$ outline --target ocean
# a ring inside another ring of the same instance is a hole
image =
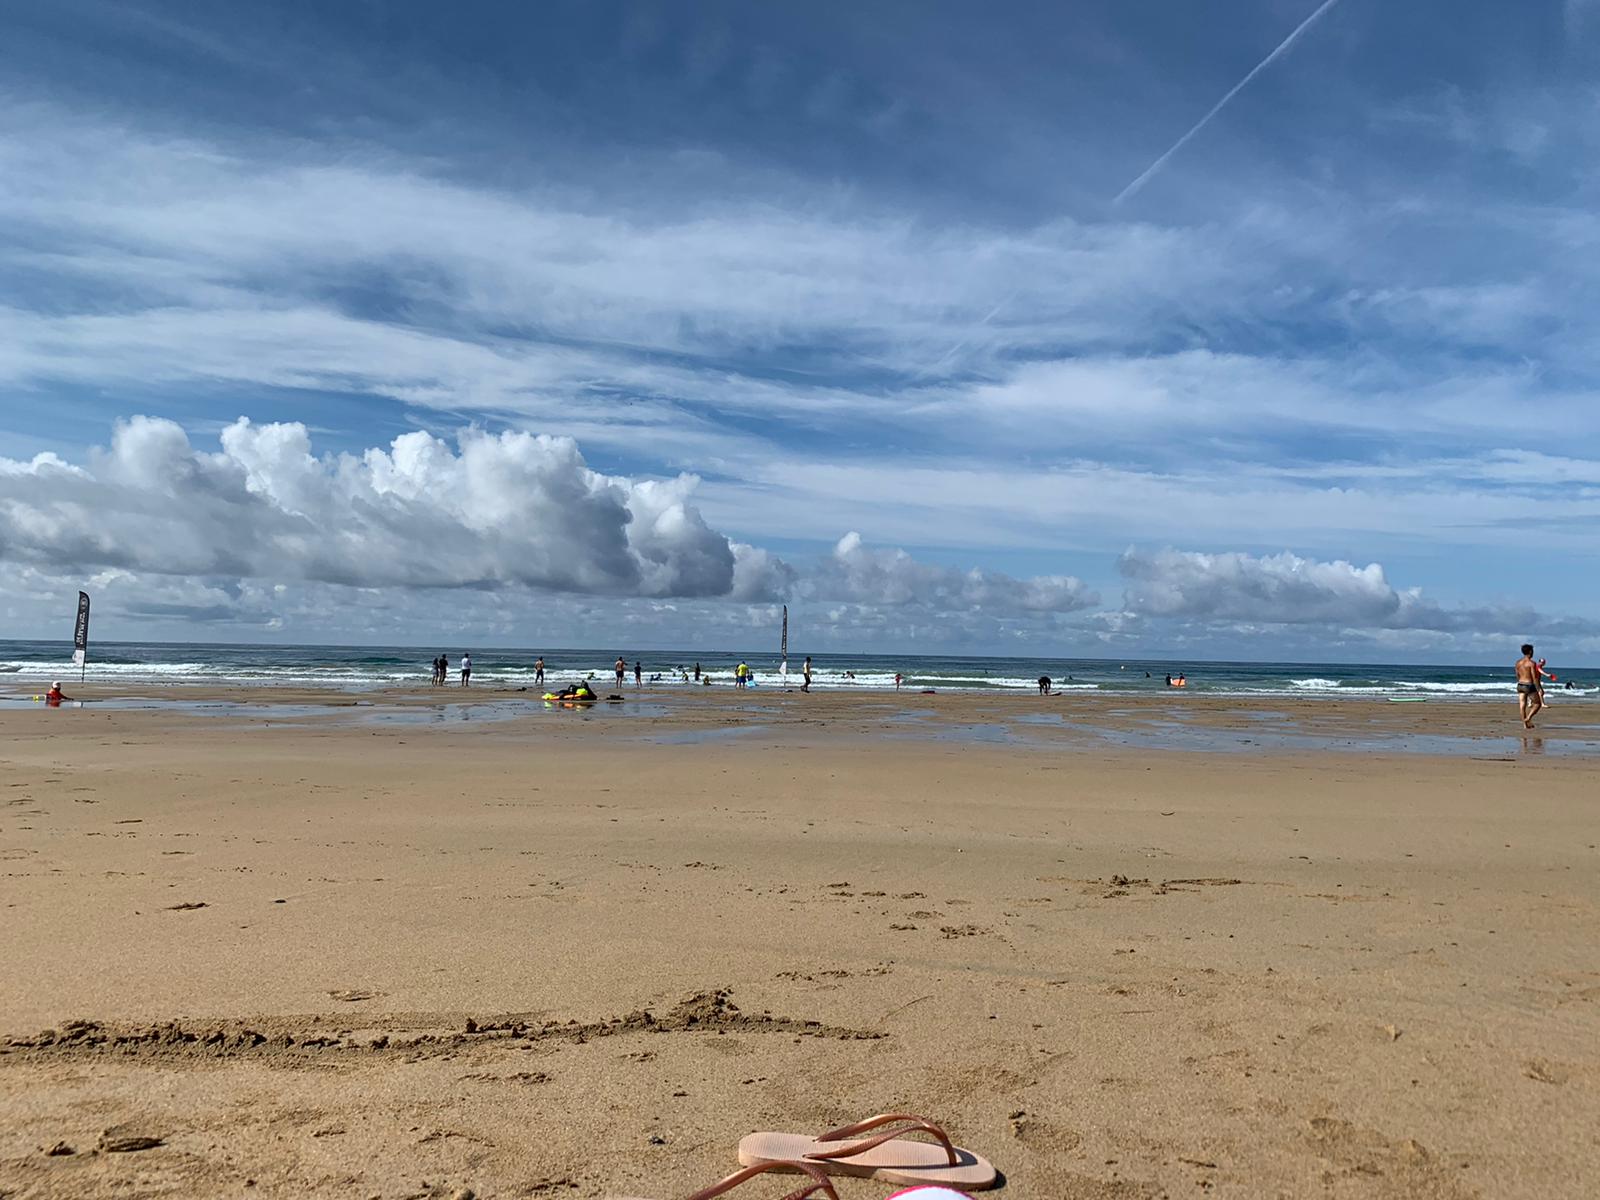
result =
[[[816,655],[813,687],[822,690],[892,690],[897,671],[909,690],[1034,691],[1040,675],[1049,675],[1059,690],[1119,694],[1164,691],[1167,673],[1185,672],[1191,693],[1263,697],[1414,697],[1503,700],[1515,694],[1509,659],[1500,666],[1393,664],[1270,663],[907,655]],[[199,683],[230,685],[316,687],[354,691],[427,683],[436,649],[392,646],[323,646],[105,642],[91,646],[87,677],[93,683],[142,686]],[[590,675],[609,682],[616,653],[573,649],[472,649],[475,684],[521,688],[534,685],[533,661],[542,654],[546,663],[546,682],[553,685]],[[750,664],[756,689],[781,685],[778,657],[770,651],[645,651],[638,651],[646,680],[662,685],[695,686],[682,680],[698,663],[717,685],[729,685],[737,662]],[[12,690],[79,678],[62,641],[0,641],[0,689]],[[1574,699],[1600,696],[1600,671],[1578,670],[1571,675],[1576,688],[1566,691],[1567,676],[1557,668],[1561,681],[1548,687]],[[798,686],[801,657],[789,661],[789,684]],[[461,649],[445,648],[454,681]],[[628,648],[629,680],[635,652]]]

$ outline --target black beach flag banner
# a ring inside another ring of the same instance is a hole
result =
[[[80,667],[80,674],[85,669],[87,648],[90,610],[90,598],[86,592],[80,591],[78,595],[78,604],[75,628],[73,662]]]
[[[788,626],[787,605],[783,606],[782,626],[781,645],[780,654],[781,660],[786,661],[787,657],[788,637]]]

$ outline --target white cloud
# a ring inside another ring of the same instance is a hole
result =
[[[941,611],[963,611],[991,615],[1037,615],[1072,612],[1096,606],[1100,599],[1077,578],[1057,575],[1018,579],[1002,573],[963,569],[918,561],[902,550],[865,547],[859,534],[852,532],[840,539],[833,552],[803,584],[803,591],[820,599],[896,607],[908,606]]]
[[[427,432],[410,432],[361,456],[313,457],[308,432],[297,423],[255,425],[243,417],[222,431],[220,453],[197,452],[180,425],[139,416],[116,427],[110,448],[79,469],[49,457],[0,464],[0,556],[31,563],[124,568],[165,575],[301,580],[371,587],[490,587],[504,584],[618,595],[723,597],[735,588],[735,548],[710,528],[690,502],[695,479],[633,481],[592,472],[570,439],[466,429],[454,447]]]
[[[1419,589],[1396,590],[1378,562],[1360,566],[1344,561],[1316,561],[1287,552],[1260,557],[1237,552],[1205,553],[1167,549],[1154,552],[1126,551],[1117,564],[1128,584],[1124,605],[1139,616],[1207,622],[1246,622],[1280,626],[1315,625],[1341,629],[1411,631],[1526,637],[1535,631],[1590,636],[1600,632],[1600,620],[1544,617],[1530,607],[1514,605],[1446,608],[1424,597]]]
[[[1315,562],[1286,552],[1275,556],[1256,557],[1240,553],[1207,554],[1169,549],[1146,555],[1130,549],[1119,561],[1119,568],[1130,584],[1126,605],[1135,612],[1151,616],[1301,623],[1388,625],[1403,606],[1403,599],[1389,584],[1379,563],[1358,567],[1346,562]]]
[[[196,450],[183,428],[170,421],[138,416],[116,426],[110,445],[80,468],[47,453],[25,463],[0,458],[0,559],[51,570],[100,571],[103,584],[151,576],[183,580],[125,602],[129,615],[248,622],[267,619],[273,605],[265,587],[285,581],[367,589],[494,589],[507,586],[612,597],[687,597],[762,604],[788,598],[1000,616],[1065,614],[1098,602],[1079,580],[1064,575],[1027,578],[920,562],[900,549],[869,549],[851,533],[815,568],[804,572],[763,548],[732,541],[709,526],[694,504],[695,477],[637,481],[592,471],[571,439],[464,429],[452,444],[422,430],[398,436],[389,447],[318,458],[303,424],[236,421],[222,430],[219,453]]]

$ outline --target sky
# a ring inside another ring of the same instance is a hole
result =
[[[1554,661],[1600,661],[1600,0],[1106,0],[978,6],[933,0],[773,3],[553,0],[543,3],[0,0],[9,38],[0,116],[0,637],[69,639],[77,589],[93,594],[97,638],[664,648],[765,646],[786,603],[800,651],[1500,662],[1530,638]]]

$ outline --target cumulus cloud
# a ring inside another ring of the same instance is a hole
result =
[[[512,432],[461,431],[454,445],[423,431],[408,433],[361,455],[314,456],[308,432],[300,423],[255,424],[242,417],[222,431],[220,454],[197,451],[180,425],[138,416],[117,425],[110,445],[79,468],[47,454],[26,462],[0,460],[0,558],[54,566],[115,567],[173,576],[287,579],[370,587],[492,587],[508,583],[555,590],[643,596],[726,596],[735,590],[736,547],[709,527],[691,501],[695,477],[639,481],[607,476],[589,469],[573,440]],[[772,590],[782,565],[767,561],[740,581],[749,596]]]
[[[1098,598],[1076,578],[1056,575],[1027,578],[921,562],[902,550],[869,548],[852,532],[818,563],[802,571],[764,548],[736,541],[710,527],[693,502],[696,476],[638,481],[594,472],[572,439],[466,428],[452,442],[419,430],[358,454],[317,455],[304,425],[237,420],[221,431],[219,453],[196,449],[183,427],[164,419],[136,417],[116,425],[109,447],[93,452],[81,467],[46,453],[26,462],[0,459],[0,559],[54,571],[98,572],[104,582],[166,578],[174,583],[141,587],[124,610],[136,617],[268,623],[274,598],[262,588],[280,581],[363,589],[496,589],[507,585],[610,597],[720,599],[753,605],[792,599],[941,612],[958,610],[998,617],[1068,613],[1094,605]]]
[[[1343,560],[1316,561],[1287,552],[1260,557],[1238,552],[1205,553],[1167,549],[1150,553],[1130,549],[1119,558],[1118,568],[1128,584],[1124,605],[1140,616],[1219,622],[1247,622],[1274,625],[1317,625],[1356,629],[1523,636],[1535,631],[1588,636],[1600,630],[1600,622],[1576,618],[1549,618],[1528,607],[1512,605],[1446,608],[1423,596],[1420,589],[1396,589],[1378,562],[1360,566]]]
[[[1073,612],[1097,605],[1100,598],[1076,577],[1055,575],[1019,579],[1005,574],[920,562],[901,549],[877,549],[866,546],[858,532],[845,535],[815,573],[802,584],[803,593],[822,599],[899,607],[910,606],[939,610],[973,610],[995,615],[1036,615]]]

